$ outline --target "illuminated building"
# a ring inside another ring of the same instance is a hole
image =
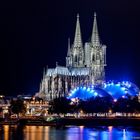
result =
[[[90,42],[87,42],[83,45],[81,32],[80,25],[79,15],[77,15],[77,19],[76,26],[74,41],[72,45],[70,44],[70,40],[69,38],[68,45],[68,49],[66,59],[66,66],[58,66],[58,63],[55,68],[49,68],[44,72],[42,81],[41,82],[40,86],[40,90],[37,96],[43,97],[49,101],[50,100],[68,95],[69,91],[74,88],[78,86],[87,86],[93,84],[91,85],[101,84],[104,82],[105,78],[106,55],[106,46],[101,44],[99,35],[98,31],[96,15],[95,13],[94,16],[93,29]]]

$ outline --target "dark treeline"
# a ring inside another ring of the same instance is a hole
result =
[[[135,112],[136,113],[140,112],[140,104],[137,97],[120,98],[116,101],[114,101],[114,100],[107,97],[101,97],[91,98],[88,100],[77,100],[76,102],[72,102],[72,101],[64,97],[61,98],[55,99],[49,103],[50,105],[49,110],[48,110],[50,114],[53,113],[58,113],[56,114],[63,113],[77,113],[81,111],[81,110],[85,113],[97,113],[101,112],[108,113],[110,109],[112,113],[115,112],[131,113]]]

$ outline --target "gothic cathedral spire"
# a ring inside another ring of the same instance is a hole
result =
[[[100,40],[98,30],[97,21],[96,17],[96,13],[94,13],[94,18],[93,27],[91,39],[91,42],[93,46],[100,46]]]
[[[71,51],[70,44],[70,38],[68,38],[68,46],[67,57],[71,55]]]
[[[80,27],[79,14],[77,14],[77,18],[76,27],[75,34],[74,43],[74,47],[81,47],[82,45],[81,31]]]
[[[79,14],[77,14],[77,18],[76,27],[74,41],[72,51],[72,66],[75,67],[83,67],[84,65],[84,51],[82,43],[81,31],[80,27]]]
[[[72,66],[72,62],[71,49],[70,38],[68,38],[68,47],[66,61],[66,67],[71,67]]]

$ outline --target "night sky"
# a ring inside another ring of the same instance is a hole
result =
[[[8,0],[4,0],[0,4],[0,94],[10,95],[25,94],[33,94],[39,90],[39,86],[43,73],[43,68],[47,66],[50,67],[55,67],[56,61],[57,61],[59,65],[65,65],[65,59],[67,51],[68,37],[71,37],[71,44],[73,41],[75,31],[76,17],[78,12],[80,16],[80,19],[83,42],[91,40],[90,39],[92,28],[94,13],[96,10],[99,31],[101,40],[103,44],[107,45],[107,56],[106,79],[109,80],[129,80],[140,86],[140,38],[140,6],[139,0],[95,0],[49,0],[41,0],[23,1],[19,0],[15,1]]]

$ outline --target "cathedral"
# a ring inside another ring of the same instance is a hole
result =
[[[95,12],[94,17],[93,26],[91,38],[89,42],[87,42],[83,43],[81,33],[79,15],[77,15],[77,17],[75,33],[73,44],[70,43],[70,39],[68,39],[68,47],[66,59],[66,66],[59,66],[57,63],[55,68],[47,68],[43,74],[43,78],[40,85],[40,89],[38,95],[40,97],[46,97],[44,98],[48,101],[54,100],[52,99],[57,98],[63,97],[68,95],[70,91],[76,87],[81,86],[100,85],[104,82],[105,78],[106,55],[106,46],[102,44],[101,44],[99,35],[98,30],[96,13]]]

